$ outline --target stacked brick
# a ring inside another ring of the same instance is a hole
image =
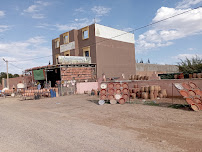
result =
[[[128,101],[130,96],[129,91],[128,83],[116,82],[112,82],[114,83],[102,83],[101,86],[100,96],[100,100],[109,100],[111,104],[116,104],[117,102],[117,100],[120,104],[124,104],[127,100]]]
[[[196,84],[192,82],[188,82],[190,83],[175,83],[174,85],[178,90],[182,96],[183,96],[186,101],[191,107],[194,111],[197,111],[202,110],[202,92]]]
[[[61,79],[64,80],[73,80],[73,79],[77,81],[79,81],[92,80],[96,78],[95,69],[96,68],[90,67],[69,67],[67,68],[61,68]]]

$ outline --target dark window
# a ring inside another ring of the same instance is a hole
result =
[[[85,51],[85,56],[88,57],[89,57],[89,51]]]

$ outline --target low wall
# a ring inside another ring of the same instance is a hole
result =
[[[181,83],[186,82],[184,83],[193,82],[201,89],[202,89],[202,79],[164,79],[162,80],[136,80],[129,83],[129,87],[132,88],[134,87],[134,84],[138,84],[138,87],[149,85],[159,85],[162,89],[166,89],[167,91],[168,96],[170,96],[171,98],[172,95],[176,97],[177,97],[181,96],[178,91],[175,87],[174,85],[173,87],[173,83]],[[172,92],[172,88],[173,90],[173,95]]]
[[[93,89],[97,90],[98,88],[98,82],[80,82],[82,83],[78,83],[76,84],[77,90],[77,94],[84,94],[84,91],[91,91]]]
[[[27,84],[30,82],[32,82],[32,76],[23,76],[23,77],[9,78],[9,86],[10,90],[13,86],[14,85],[17,89],[17,84],[20,82]],[[4,85],[3,87],[5,87]],[[5,80],[6,82],[6,79]]]

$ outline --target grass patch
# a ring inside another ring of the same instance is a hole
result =
[[[179,104],[174,104],[167,107],[177,109],[183,109],[190,108],[190,106],[189,105]]]
[[[146,101],[142,104],[146,105],[155,106],[160,106],[160,104],[158,104],[154,101]]]

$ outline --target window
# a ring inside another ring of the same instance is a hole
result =
[[[70,43],[69,42],[69,32],[63,34],[63,38],[64,44]]]
[[[86,47],[84,47],[83,50],[83,56],[88,57],[90,57],[90,46]]]
[[[70,51],[69,50],[64,52],[64,56],[70,56]]]
[[[89,38],[89,26],[88,26],[82,29],[82,39],[84,40]]]
[[[55,48],[59,48],[60,39],[58,37],[55,41]]]
[[[87,31],[83,31],[83,38],[86,39],[88,38],[88,31],[86,30]]]
[[[89,53],[91,52],[87,51],[84,51],[85,57],[89,57]]]

